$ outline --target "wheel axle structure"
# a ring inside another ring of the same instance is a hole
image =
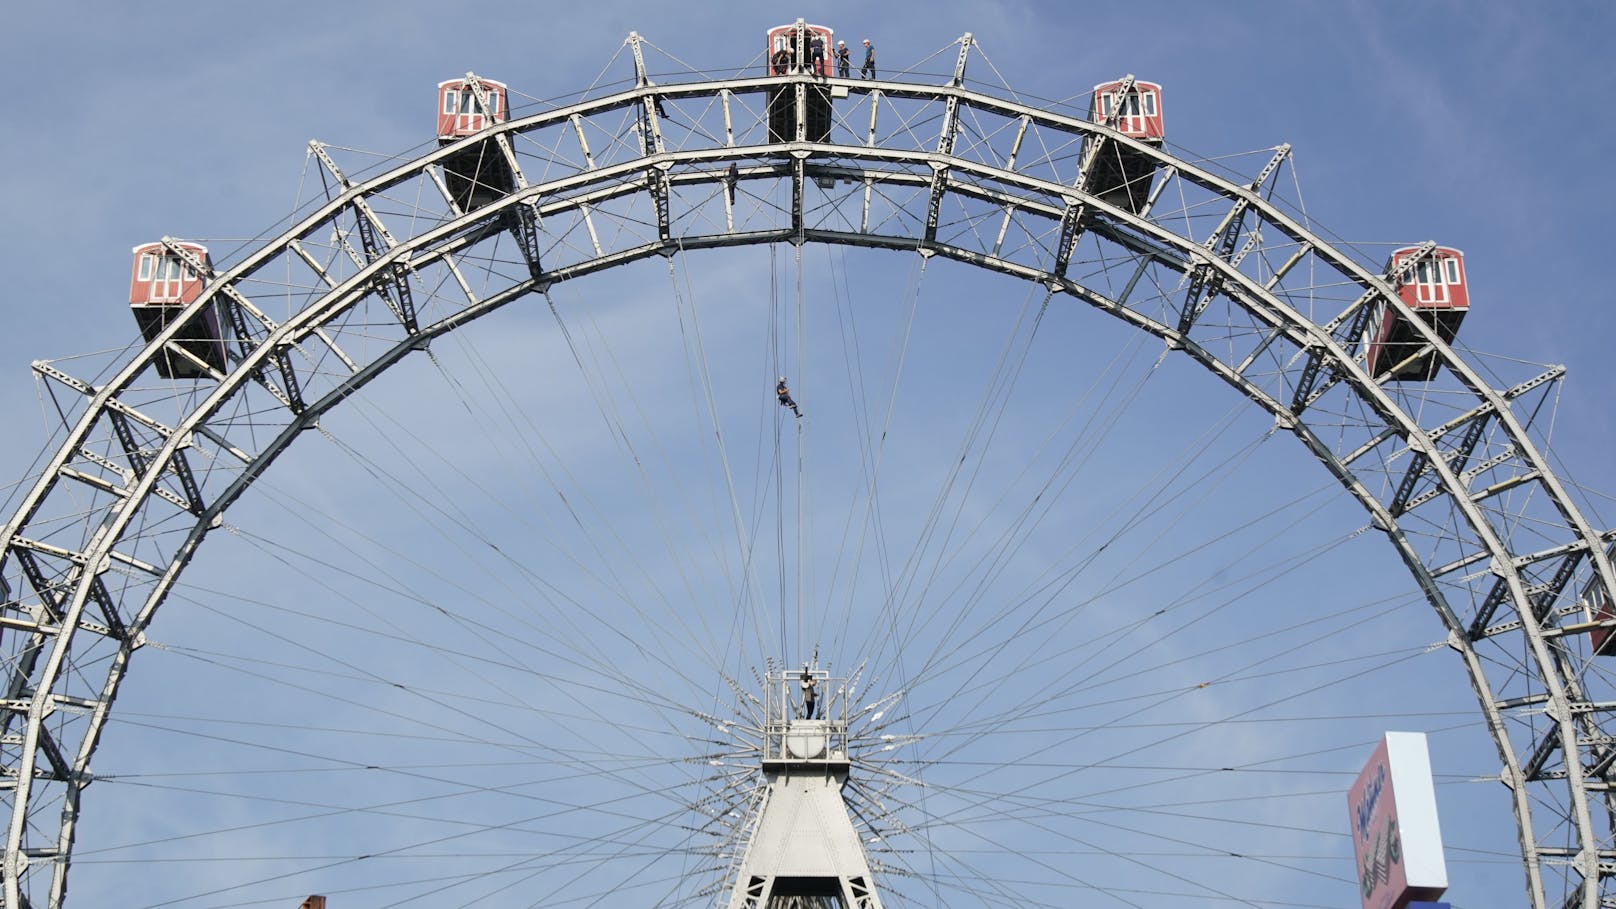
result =
[[[1285,145],[1250,156],[1251,167],[1193,160],[1056,105],[1030,104],[967,79],[974,40],[961,37],[951,76],[930,82],[826,78],[809,74],[649,76],[639,36],[632,36],[633,82],[535,111],[519,110],[478,134],[366,172],[319,142],[310,145],[328,190],[277,233],[209,268],[175,239],[164,246],[204,275],[206,288],[187,313],[216,307],[229,327],[229,362],[223,371],[185,352],[180,318],[105,381],[90,383],[44,361],[34,369],[75,401],[59,445],[0,532],[0,609],[6,694],[1,702],[0,791],[9,810],[2,876],[6,909],[61,905],[95,746],[154,614],[228,507],[327,411],[436,338],[524,298],[629,262],[733,246],[836,244],[939,257],[1019,280],[1059,301],[1084,304],[1151,335],[1235,389],[1296,439],[1363,508],[1425,593],[1474,689],[1518,823],[1526,891],[1533,907],[1603,906],[1615,864],[1616,693],[1599,673],[1591,634],[1612,626],[1614,533],[1591,526],[1547,462],[1526,417],[1562,377],[1560,368],[1494,385],[1402,302],[1395,288],[1419,255],[1390,272],[1327,239],[1270,192],[1291,151]],[[1441,370],[1429,383],[1367,373],[1363,330],[1375,307],[1398,311]],[[1154,165],[1148,195],[1131,205],[1091,185],[1101,157],[1120,150]],[[472,149],[503,163],[508,192],[451,192],[448,176]],[[155,366],[164,356],[194,360],[197,382],[162,381]],[[791,135],[771,136],[770,97],[789,99]],[[828,135],[811,135],[813,99],[831,102]]]

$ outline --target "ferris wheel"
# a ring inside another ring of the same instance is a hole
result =
[[[722,77],[660,69],[637,34],[625,44],[631,80],[554,103],[523,102],[515,77],[456,76],[437,85],[435,134],[422,152],[379,161],[311,142],[314,193],[288,222],[239,249],[170,238],[134,248],[129,301],[145,346],[96,379],[66,363],[35,364],[67,416],[63,436],[0,536],[0,643],[7,670],[5,907],[59,906],[80,877],[184,855],[183,887],[133,904],[241,905],[323,890],[364,905],[937,905],[1297,903],[1297,892],[1354,893],[1337,776],[1379,727],[1422,720],[1394,705],[1342,706],[1420,687],[1419,669],[1438,661],[1471,690],[1462,721],[1433,700],[1431,724],[1491,750],[1487,789],[1532,906],[1600,906],[1616,864],[1609,684],[1616,534],[1592,526],[1546,459],[1533,428],[1562,371],[1486,371],[1452,348],[1473,297],[1461,250],[1429,241],[1366,251],[1331,240],[1286,190],[1290,146],[1209,161],[1170,146],[1169,87],[1115,73],[1071,108],[972,81],[973,37],[948,47],[943,76],[838,73],[836,31],[800,21],[768,32],[753,65]],[[823,815],[822,795],[785,796],[776,778],[807,767],[835,778],[849,889],[821,895],[803,872],[758,873],[759,843],[778,835],[782,856],[810,849],[773,821],[783,803]],[[190,719],[133,706],[145,666],[196,706]],[[1372,558],[1403,566],[1414,585],[1390,590],[1353,568]],[[95,815],[106,789],[135,792],[124,817]],[[102,740],[145,756],[110,772],[98,758]],[[203,808],[214,775],[257,782]],[[1175,375],[1193,364],[1206,391],[1187,396]],[[209,870],[225,858],[248,869],[225,881]]]

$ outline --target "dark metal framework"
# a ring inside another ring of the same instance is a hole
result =
[[[232,328],[229,370],[214,369],[174,342],[183,317],[103,384],[91,385],[45,362],[34,368],[72,404],[61,443],[0,533],[0,647],[6,690],[0,702],[0,796],[9,808],[3,870],[4,907],[60,906],[93,753],[126,670],[156,610],[226,508],[320,415],[430,340],[534,292],[638,259],[741,244],[836,243],[937,255],[1041,285],[1159,337],[1271,414],[1363,505],[1425,592],[1474,688],[1513,802],[1531,906],[1609,906],[1605,883],[1616,870],[1612,684],[1591,650],[1590,631],[1611,627],[1613,533],[1591,527],[1531,437],[1528,416],[1563,374],[1558,368],[1493,385],[1413,315],[1392,290],[1398,277],[1321,237],[1271,192],[1290,147],[1262,150],[1250,175],[1187,159],[1056,108],[1009,99],[965,79],[973,41],[965,35],[952,76],[939,83],[825,79],[804,75],[649,80],[638,36],[630,36],[637,77],[625,87],[532,113],[364,178],[350,178],[320,143],[310,148],[330,177],[327,198],[213,274],[192,309],[222,305]],[[1366,373],[1361,340],[1369,313],[1384,304],[1407,318],[1443,368],[1434,383],[1405,383]],[[477,209],[462,211],[444,184],[444,160],[475,141],[498,150],[511,170],[513,191]],[[1157,164],[1144,204],[1119,209],[1088,190],[1086,169],[1107,144]],[[796,92],[796,139],[770,142],[767,98],[784,85]],[[834,102],[829,139],[807,142],[805,98],[827,87]],[[161,381],[155,364],[165,353],[193,360],[206,377],[192,384]]]

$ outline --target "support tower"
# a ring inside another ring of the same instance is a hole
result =
[[[781,670],[768,674],[764,701],[765,719],[761,765],[767,788],[728,903],[729,909],[881,909],[882,904],[873,886],[870,867],[842,796],[849,777],[847,679],[831,679],[828,672],[805,666],[801,671]]]

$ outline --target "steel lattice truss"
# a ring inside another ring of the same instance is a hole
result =
[[[1289,146],[1250,155],[1249,174],[1181,158],[1081,118],[983,92],[965,79],[972,41],[964,37],[953,76],[940,84],[777,77],[650,81],[634,36],[637,80],[630,87],[528,115],[369,176],[346,175],[334,151],[313,144],[328,191],[282,232],[218,267],[193,311],[217,305],[232,327],[229,369],[201,382],[163,381],[154,366],[180,322],[99,386],[42,363],[35,367],[70,405],[61,444],[0,536],[0,623],[6,684],[0,782],[9,810],[4,869],[4,906],[59,906],[94,748],[144,628],[223,511],[322,413],[429,340],[525,295],[634,260],[730,245],[819,242],[919,251],[1036,282],[1160,337],[1274,415],[1362,504],[1420,583],[1473,683],[1512,794],[1532,905],[1608,905],[1604,883],[1616,869],[1616,806],[1610,797],[1616,698],[1587,636],[1616,590],[1609,549],[1616,535],[1589,527],[1529,435],[1526,417],[1560,379],[1559,369],[1494,388],[1411,315],[1377,267],[1319,237],[1275,192]],[[1407,316],[1443,366],[1433,383],[1389,382],[1366,373],[1360,339],[1370,309],[1383,304]],[[1120,148],[1157,162],[1153,186],[1138,213],[1106,203],[1088,184],[1097,157]],[[446,182],[445,160],[473,149],[505,159],[514,189],[464,212]],[[783,86],[791,93],[796,141],[771,141],[768,96]],[[834,95],[828,139],[810,143],[804,100],[830,86]]]

